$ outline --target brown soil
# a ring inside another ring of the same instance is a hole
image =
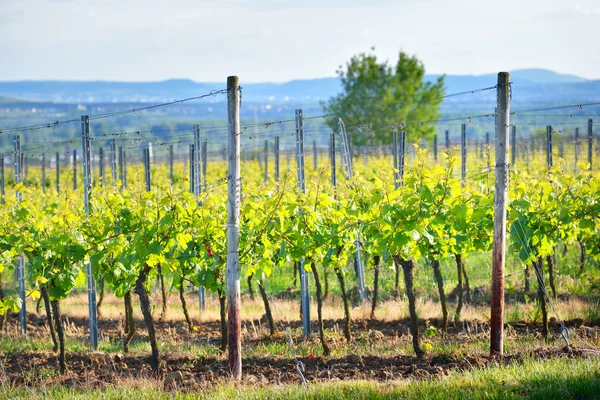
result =
[[[101,388],[136,379],[155,379],[169,389],[197,390],[211,387],[228,380],[229,374],[226,360],[218,358],[198,358],[163,355],[162,376],[152,376],[147,357],[114,355],[99,353],[67,353],[68,372],[62,376],[47,372],[57,370],[58,360],[55,354],[48,352],[21,352],[4,354],[2,358],[3,374],[10,384],[20,386],[59,384],[83,388]],[[539,350],[507,356],[499,360],[488,357],[456,355],[425,357],[421,359],[411,356],[382,357],[350,355],[342,358],[324,359],[317,357],[302,357],[298,359],[305,366],[304,376],[309,383],[353,379],[366,379],[379,381],[396,380],[405,378],[420,379],[446,375],[451,371],[467,370],[499,363],[506,364],[520,362],[526,358],[547,359],[565,357],[598,357],[596,352],[566,348]],[[296,370],[294,359],[272,358],[245,358],[243,367],[244,383],[259,385],[301,383],[301,379]]]
[[[17,386],[24,385],[28,386],[58,384],[84,388],[100,388],[141,379],[151,379],[163,385],[168,390],[201,390],[228,381],[227,357],[193,357],[162,352],[162,375],[153,376],[149,366],[149,356],[80,352],[67,352],[67,363],[69,370],[63,377],[58,375],[58,356],[50,351],[20,352],[0,352],[0,379]],[[555,344],[553,349],[541,349],[513,354],[500,359],[479,355],[467,355],[456,352],[449,355],[430,355],[420,359],[410,355],[390,356],[370,355],[366,356],[350,355],[338,358],[323,358],[319,356],[298,357],[305,369],[304,375],[308,382],[360,379],[383,381],[407,378],[420,379],[447,375],[451,371],[483,367],[491,364],[519,362],[525,358],[598,357],[599,351],[573,348],[557,349]],[[260,358],[245,358],[243,366],[244,383],[257,385],[301,383],[294,358],[268,355]],[[189,333],[185,321],[156,322],[159,341],[167,340],[172,344],[199,343],[219,345],[219,321],[202,323],[195,332]],[[355,320],[352,327],[356,341],[388,341],[408,332],[408,320],[393,321]],[[459,341],[467,336],[489,336],[489,324],[485,321],[466,321],[452,326],[441,338]],[[244,343],[250,345],[268,341],[287,342],[287,336],[280,331],[271,339],[264,334],[257,335],[254,327],[260,326],[261,321],[243,321]],[[67,335],[87,343],[87,319],[64,318]],[[583,326],[581,319],[566,322],[578,335],[598,344],[600,328]],[[43,318],[31,313],[28,317],[30,338],[48,338],[48,331]],[[99,323],[100,334],[113,338],[122,338],[122,321],[102,319]],[[520,337],[535,335],[540,330],[538,326],[523,323],[507,325],[507,336]],[[136,340],[147,338],[143,320],[137,320]],[[325,327],[331,332],[337,326],[342,327],[342,320],[326,320]],[[6,332],[17,332],[17,321],[12,317]],[[289,327],[300,328],[300,322],[293,322]],[[555,322],[552,326],[557,335],[560,328]],[[432,320],[428,323],[438,327],[440,321]]]

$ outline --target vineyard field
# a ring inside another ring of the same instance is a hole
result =
[[[410,143],[400,184],[395,185],[391,154],[360,149],[353,161],[353,177],[346,179],[342,161],[337,166],[337,186],[331,185],[330,159],[321,153],[316,161],[307,156],[306,193],[300,192],[293,160],[288,172],[282,155],[279,179],[275,179],[272,163],[265,172],[265,155],[248,154],[242,163],[240,243],[243,381],[231,384],[228,368],[225,269],[227,254],[227,164],[217,152],[210,154],[198,196],[190,191],[190,163],[175,161],[172,178],[167,161],[157,149],[148,180],[144,165],[131,158],[126,181],[113,181],[107,168],[102,186],[99,167],[93,171],[88,217],[84,211],[83,178],[61,167],[58,192],[53,168],[46,168],[45,191],[41,186],[41,168],[32,164],[23,183],[7,182],[0,229],[1,273],[0,399],[21,396],[90,398],[99,393],[111,397],[161,398],[201,394],[209,398],[226,398],[233,393],[251,398],[340,398],[353,393],[359,398],[405,397],[418,392],[425,398],[459,397],[476,393],[489,384],[489,398],[517,398],[525,395],[586,398],[598,393],[600,331],[600,174],[586,163],[583,151],[578,165],[572,157],[580,149],[567,141],[562,158],[557,153],[549,169],[543,153],[522,155],[511,168],[507,210],[507,242],[504,358],[489,356],[494,181],[493,146],[471,146],[467,173],[461,177],[460,148],[440,149],[435,160],[432,150]],[[93,268],[98,304],[98,349],[91,352],[86,264]],[[311,334],[303,333],[299,269],[303,266],[309,280]],[[22,255],[24,266],[26,334],[19,320],[20,303],[16,267]],[[364,270],[364,294],[356,262],[357,250]],[[198,287],[205,289],[205,306],[200,305]],[[560,337],[568,328],[569,346]]]

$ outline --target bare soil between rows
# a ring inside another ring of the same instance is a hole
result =
[[[138,354],[128,355],[97,352],[66,352],[68,371],[63,377],[58,374],[58,355],[50,351],[3,352],[0,348],[0,380],[16,386],[45,386],[57,384],[78,388],[103,388],[148,380],[163,386],[167,390],[195,391],[209,389],[229,381],[226,354],[216,357],[199,357],[161,352],[161,375],[154,375],[149,366],[149,357]],[[426,379],[446,376],[452,371],[460,371],[500,364],[519,363],[526,359],[580,358],[599,358],[600,354],[597,350],[570,348],[557,349],[556,344],[552,347],[514,353],[500,358],[454,352],[448,355],[427,355],[421,359],[410,355],[387,356],[371,355],[352,355],[324,358],[319,356],[297,357],[305,368],[304,375],[309,383],[357,379],[373,380],[381,382],[405,379]],[[268,355],[264,357],[245,358],[243,363],[244,385],[301,384],[301,378],[296,369],[298,365],[292,356],[284,357]],[[183,321],[171,320],[157,323],[158,340],[168,340],[175,344],[204,343],[218,345],[220,323],[216,321],[202,323],[195,332],[189,333]],[[389,341],[408,332],[408,320],[391,321],[357,320],[352,323],[354,341]],[[442,338],[459,342],[469,336],[483,336],[489,333],[489,324],[484,321],[466,321],[458,324],[452,324]],[[264,323],[258,335],[256,327],[261,321],[243,321],[244,345],[251,345],[270,341],[287,342],[286,334],[279,332],[271,338],[266,335]],[[87,342],[87,319],[64,318],[68,336]],[[580,319],[566,322],[577,335],[598,343],[600,328],[585,326]],[[28,337],[48,338],[48,331],[43,317],[30,314]],[[542,329],[534,324],[507,324],[507,334],[515,338],[534,335]],[[117,319],[100,320],[99,330],[102,334],[117,339],[122,336],[122,322]],[[136,339],[143,340],[146,336],[144,322],[138,319]],[[333,330],[342,325],[342,320],[326,320],[326,329]],[[14,319],[9,324],[8,331],[17,331]],[[439,320],[430,320],[429,324],[439,327]],[[300,328],[300,321],[285,325]],[[560,327],[554,322],[551,329],[557,333]]]
[[[51,372],[56,370],[58,365],[57,355],[50,352],[20,352],[3,354],[0,378],[14,386],[66,385],[75,388],[105,388],[131,382],[151,380],[161,385],[167,390],[195,391],[212,388],[230,381],[227,360],[219,358],[197,358],[164,354],[162,360],[162,371],[160,375],[153,374],[148,365],[149,358],[137,356],[110,355],[106,353],[67,353],[68,372],[62,376]],[[526,359],[587,358],[598,357],[598,352],[572,348],[558,349],[542,349],[509,355],[500,359],[483,356],[448,355],[417,358],[413,356],[400,356],[388,357],[351,355],[339,358],[303,357],[297,358],[304,364],[304,376],[308,383],[363,379],[383,382],[404,379],[427,379],[446,376],[451,372],[502,364],[519,363]],[[294,360],[274,357],[244,359],[243,370],[243,385],[302,384]]]

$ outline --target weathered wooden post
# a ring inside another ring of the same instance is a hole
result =
[[[240,105],[240,90],[238,76],[230,76],[227,80],[228,120],[228,211],[227,238],[227,272],[228,332],[229,370],[235,380],[241,380],[242,369],[241,328],[240,305],[240,281],[239,258],[239,232],[240,210],[240,186],[241,182],[240,171],[240,123],[239,119]]]
[[[503,355],[504,289],[504,276],[506,233],[506,209],[509,173],[507,163],[508,157],[510,114],[510,101],[509,97],[510,85],[509,74],[505,72],[498,73],[497,96],[496,142],[496,170],[494,212],[494,238],[493,243],[491,309],[491,344],[490,351],[492,355]]]

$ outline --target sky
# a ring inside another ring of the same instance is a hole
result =
[[[465,75],[490,73],[525,68],[544,68],[592,79],[600,79],[600,0],[594,0],[370,0],[328,1],[324,0],[0,0],[0,80],[87,80],[154,81],[175,78],[186,78],[204,82],[225,82],[227,75],[238,75],[241,82],[276,82],[334,76],[336,69],[354,55],[374,48],[378,57],[395,62],[400,49],[423,60],[427,72]]]

